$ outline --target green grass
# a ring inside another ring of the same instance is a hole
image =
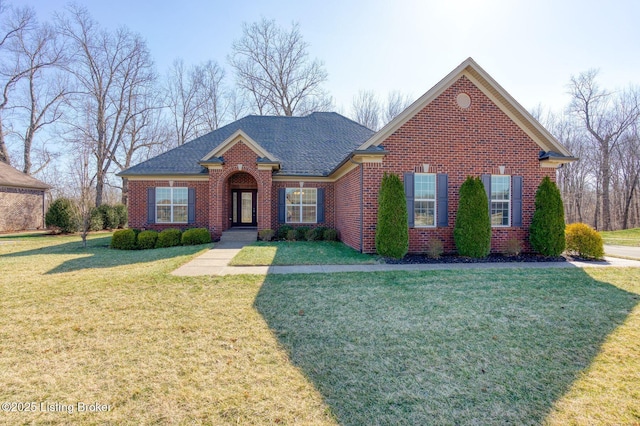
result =
[[[107,249],[109,234],[91,236],[88,249],[82,249],[79,237],[0,237],[0,401],[61,403],[96,402],[112,405],[108,413],[0,413],[0,424],[345,424],[637,424],[640,417],[640,269],[491,270],[291,275],[177,278],[168,273],[206,249],[199,246],[124,252]]]
[[[605,244],[612,245],[630,246],[635,247],[640,247],[640,228],[634,228],[632,229],[623,230],[615,231],[604,231],[600,232]]]
[[[340,242],[319,241],[309,242],[302,241],[297,242],[280,241],[282,242],[257,242],[242,249],[231,261],[229,265],[238,266],[281,265],[309,265],[332,264],[373,264],[379,262],[375,256],[360,253]]]

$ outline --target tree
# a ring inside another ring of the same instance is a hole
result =
[[[388,174],[385,172],[381,182],[378,199],[378,210],[375,240],[376,250],[379,255],[394,258],[401,258],[405,256],[408,250],[409,245],[408,238],[408,215],[404,190],[403,185],[398,176],[394,174]]]
[[[104,188],[117,151],[125,135],[127,127],[132,118],[144,111],[135,109],[143,104],[134,101],[143,93],[149,90],[155,79],[150,56],[145,41],[138,35],[125,28],[121,28],[112,33],[99,27],[84,8],[77,6],[69,6],[69,16],[58,16],[58,29],[69,43],[70,49],[74,52],[69,71],[75,78],[79,95],[75,102],[77,115],[76,120],[71,123],[74,143],[89,143],[95,161],[96,183],[95,202],[96,206],[102,205]]]
[[[491,248],[491,225],[488,210],[488,200],[484,186],[480,178],[468,177],[461,186],[459,192],[459,202],[454,231],[454,241],[459,255],[480,258],[486,257],[489,253]]]
[[[611,155],[627,131],[640,117],[640,109],[638,103],[638,95],[636,91],[629,91],[614,95],[601,89],[596,82],[597,70],[589,70],[571,79],[570,90],[572,97],[571,110],[583,123],[587,131],[597,144],[599,157],[599,186],[602,196],[602,214],[603,230],[612,230],[610,191],[612,173],[611,168]],[[597,228],[597,216],[594,224]],[[596,204],[596,215],[599,207]]]
[[[293,23],[289,30],[279,27],[275,21],[263,18],[259,23],[243,24],[243,36],[233,43],[229,63],[235,72],[237,84],[253,101],[258,113],[262,115],[271,114],[287,116],[304,115],[310,112],[329,109],[331,102],[322,88],[322,84],[327,80],[327,73],[322,63],[316,59],[310,61],[308,51],[309,44],[303,40],[298,23]]]
[[[374,130],[379,130],[379,118],[381,111],[380,104],[375,94],[372,90],[360,90],[357,95],[353,99],[352,106],[353,116],[355,121],[368,128]]]
[[[549,177],[545,176],[537,189],[535,197],[535,209],[529,231],[530,233],[530,240],[532,247],[535,251],[547,256],[558,256],[565,250],[565,223],[563,203],[560,192],[555,183],[551,181]]]
[[[399,91],[395,90],[390,92],[388,94],[386,107],[384,111],[384,115],[382,118],[383,124],[387,124],[408,107],[412,103],[411,99],[409,95],[403,94]]]

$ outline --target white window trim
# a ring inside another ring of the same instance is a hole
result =
[[[414,176],[414,228],[436,228],[437,226],[437,185],[437,175],[434,173],[415,173]],[[419,225],[415,224],[415,214],[416,202],[420,201],[433,201],[434,205],[434,221],[433,225]],[[418,198],[415,196],[416,192],[415,188],[417,180],[416,177],[418,176],[422,176],[425,175],[429,175],[434,176],[434,199],[424,198]]]
[[[318,193],[317,188],[311,188],[296,187],[292,188],[285,188],[285,199],[288,191],[300,191],[300,196],[297,204],[286,204],[286,200],[285,203],[285,223],[291,223],[298,224],[296,223],[305,224],[317,224],[318,208],[318,204],[317,195]],[[314,221],[306,222],[302,222],[303,214],[302,206],[315,206],[315,216]],[[302,191],[309,189],[315,191],[315,204],[306,203],[308,204],[302,204]],[[297,220],[289,220],[286,210],[288,206],[296,206],[300,207],[300,214]]]
[[[508,225],[497,225],[491,224],[491,228],[507,228],[511,227],[512,215],[511,209],[512,203],[512,182],[511,175],[490,175],[492,180],[494,176],[497,177],[504,177],[509,179],[509,196],[507,200],[502,200],[490,198],[489,204],[490,214],[492,210],[491,206],[493,202],[508,203],[507,215],[508,214]],[[491,192],[493,193],[493,183],[491,186]],[[491,196],[494,194],[489,194]]]
[[[188,214],[189,216],[188,207],[188,191],[189,191],[187,187],[156,187],[155,219],[155,223],[160,224],[174,224],[172,223],[181,224],[188,223]],[[173,193],[174,189],[187,189],[187,204],[173,204]],[[157,193],[158,189],[170,189],[170,204],[158,204],[157,199]],[[170,222],[162,221],[158,221],[158,206],[164,206],[162,207],[170,206],[171,218]],[[187,207],[187,220],[183,221],[174,221],[174,207]]]

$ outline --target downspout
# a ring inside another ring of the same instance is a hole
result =
[[[350,158],[350,162],[359,166],[360,166],[360,221],[359,219],[360,227],[359,233],[360,235],[360,240],[359,244],[361,254],[363,251],[363,192],[364,194],[363,187],[363,162],[358,162]]]

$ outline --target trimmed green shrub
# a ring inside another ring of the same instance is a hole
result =
[[[263,241],[271,241],[274,237],[275,233],[273,230],[269,229],[264,229],[260,231],[259,231],[258,235],[260,240]]]
[[[118,215],[115,209],[111,206],[107,204],[103,204],[97,207],[98,212],[102,215],[103,225],[104,229],[116,229],[118,225],[119,220]]]
[[[338,235],[337,230],[336,230],[332,228],[327,228],[323,233],[323,239],[326,241],[337,241],[338,239]]]
[[[194,228],[186,230],[182,235],[181,240],[182,245],[194,245],[207,244],[211,242],[211,236],[209,230],[205,228]]]
[[[571,254],[586,258],[601,259],[604,255],[603,241],[601,235],[595,230],[588,225],[583,223],[574,223],[566,226],[566,250]]]
[[[125,229],[123,230],[119,230],[113,233],[110,245],[111,249],[126,250],[132,250],[136,248],[136,236],[135,232],[131,229]]]
[[[311,228],[306,226],[302,226],[297,228],[296,229],[296,240],[299,241],[306,241],[306,237],[307,233]]]
[[[89,230],[92,231],[99,231],[104,229],[103,222],[102,214],[99,212],[97,208],[92,208],[91,210],[90,217]]]
[[[318,226],[320,227],[316,227],[315,230],[318,236],[317,240],[323,240],[324,238],[324,232],[329,228],[325,226]]]
[[[306,233],[305,238],[308,241],[317,241],[322,239],[322,237],[318,230],[318,228],[311,228],[313,229],[309,229]]]
[[[60,233],[70,233],[78,231],[80,224],[80,217],[77,207],[70,199],[64,198],[58,198],[49,207],[45,216],[45,223],[48,228]]]
[[[382,179],[378,197],[378,207],[377,224],[375,238],[375,245],[378,254],[387,257],[395,258],[399,259],[405,256],[408,250],[408,215],[406,205],[406,201],[403,184],[398,176],[394,174],[388,174],[385,172]]]
[[[558,256],[565,250],[565,225],[564,210],[560,192],[555,183],[551,181],[549,177],[545,176],[537,189],[535,197],[535,208],[531,225],[529,229],[530,235],[529,235],[531,246],[535,251],[547,256]]]
[[[117,228],[123,228],[127,225],[128,221],[128,212],[127,207],[123,204],[116,204],[112,207],[115,212],[117,219]]]
[[[180,245],[182,232],[178,229],[172,228],[168,228],[163,230],[159,233],[155,248],[163,248],[176,246]]]
[[[136,243],[137,248],[143,250],[156,248],[155,247],[158,237],[158,232],[154,230],[147,230],[139,232]]]
[[[287,231],[286,238],[287,241],[295,241],[296,239],[296,231],[293,229],[291,229]]]
[[[287,225],[283,225],[281,226],[280,226],[277,232],[277,237],[279,240],[283,240],[288,239],[287,236],[288,236],[288,232],[293,229],[291,226]]]
[[[469,176],[461,186],[459,192],[459,203],[454,230],[454,241],[459,255],[477,258],[481,258],[485,257],[489,254],[491,246],[491,225],[488,210],[488,201],[484,186],[480,178]]]

